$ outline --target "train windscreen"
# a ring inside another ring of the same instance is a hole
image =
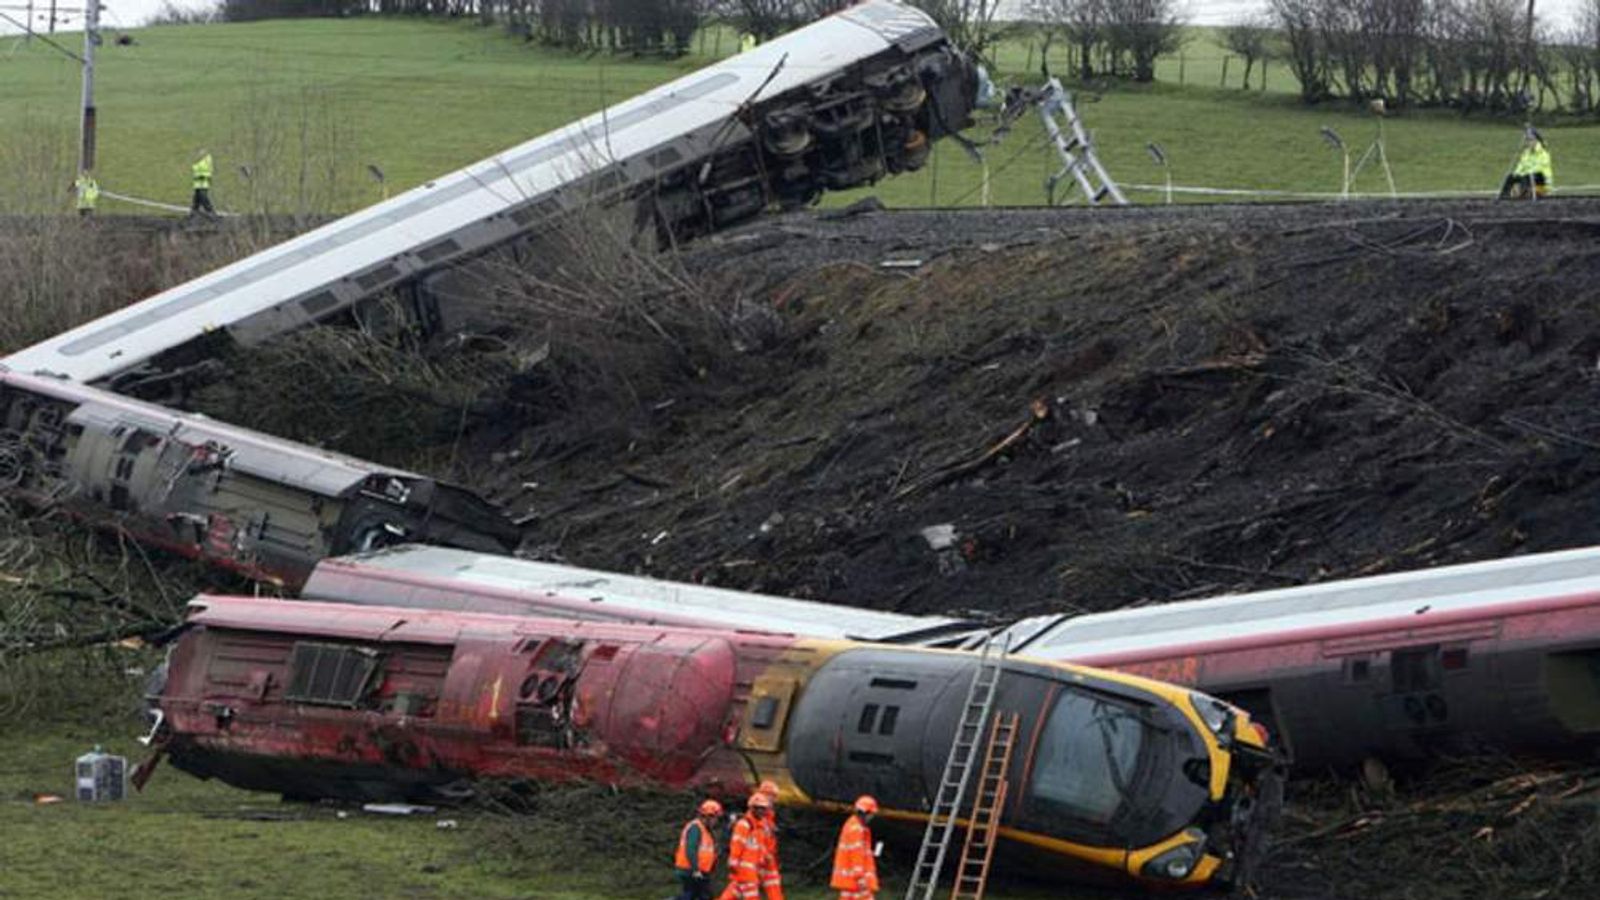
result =
[[[1134,710],[1097,696],[1068,690],[1058,697],[1041,738],[1031,788],[1031,799],[1044,815],[1108,827],[1129,800],[1146,740],[1146,726]]]

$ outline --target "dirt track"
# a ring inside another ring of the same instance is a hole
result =
[[[693,248],[687,264],[716,295],[739,299],[742,338],[716,358],[680,359],[671,376],[636,385],[628,409],[489,405],[447,416],[467,427],[447,448],[460,477],[504,500],[527,524],[526,553],[589,566],[910,611],[981,610],[1008,615],[1124,606],[1597,543],[1600,535],[1600,203],[1550,202],[1042,211],[810,214],[773,219]],[[1497,764],[1483,771],[1457,769],[1376,793],[1334,781],[1307,787],[1263,887],[1265,896],[1583,896],[1595,891],[1600,851],[1591,769],[1509,787],[1519,769]],[[944,523],[958,530],[960,553],[936,555],[919,532]]]

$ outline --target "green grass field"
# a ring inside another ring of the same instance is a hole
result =
[[[275,796],[241,791],[162,767],[144,791],[121,803],[79,804],[71,800],[73,759],[98,744],[135,762],[146,752],[131,736],[139,726],[129,718],[91,723],[69,721],[35,723],[22,735],[12,723],[0,745],[6,764],[0,767],[0,898],[81,900],[189,897],[272,898],[535,898],[539,900],[660,900],[675,893],[670,865],[676,835],[671,823],[656,815],[632,816],[623,795],[605,809],[589,809],[585,822],[564,822],[559,815],[509,815],[447,809],[406,818],[363,813],[357,808],[283,803]],[[823,900],[837,895],[798,872],[818,854],[796,846],[787,857],[786,895],[797,900]],[[599,819],[611,820],[610,842],[573,837]],[[991,891],[996,900],[1042,900],[1051,893]],[[41,805],[38,795],[61,795],[65,802]]]
[[[698,43],[700,53],[675,61],[619,59],[546,50],[467,23],[366,18],[150,28],[132,31],[136,45],[103,47],[98,84],[100,177],[109,190],[182,205],[188,198],[188,162],[201,146],[218,156],[217,201],[226,209],[287,211],[349,210],[380,199],[380,188],[365,169],[371,163],[386,172],[390,192],[403,190],[703,65],[732,50],[732,39],[714,30]],[[1200,30],[1182,53],[1186,85],[1177,85],[1178,58],[1163,60],[1156,86],[1117,86],[1097,99],[1084,96],[1080,108],[1114,177],[1126,184],[1160,184],[1161,176],[1144,149],[1151,140],[1166,147],[1177,184],[1225,188],[1334,192],[1340,183],[1341,159],[1318,136],[1319,127],[1330,124],[1360,153],[1376,135],[1376,119],[1343,105],[1307,109],[1296,102],[1287,70],[1275,63],[1267,91],[1239,91],[1237,58],[1226,89],[1218,88],[1223,52]],[[19,46],[10,38],[0,41],[0,211],[69,203],[67,184],[49,185],[75,156],[78,66],[38,42]],[[1495,188],[1518,145],[1519,123],[1437,112],[1388,119],[1386,145],[1400,192]],[[993,204],[1039,204],[1055,160],[1031,116],[988,153]],[[978,205],[982,169],[947,141],[926,171],[886,181],[871,190],[892,205]],[[1557,122],[1547,129],[1560,187],[1600,182],[1593,124]],[[1033,76],[1037,48],[1023,38],[1001,47],[1002,77]],[[1374,170],[1359,181],[1357,190],[1387,190]],[[106,209],[131,210],[112,200]]]

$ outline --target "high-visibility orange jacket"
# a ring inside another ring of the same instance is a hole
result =
[[[710,874],[715,866],[717,854],[714,838],[710,829],[697,817],[687,823],[682,830],[675,857],[675,867],[680,871]]]
[[[778,856],[778,850],[775,819],[770,816],[758,823],[757,837],[762,849],[762,861],[758,868],[761,886],[767,900],[784,900]]]
[[[876,860],[872,853],[872,836],[870,830],[859,816],[852,814],[844,823],[836,846],[833,871],[830,886],[836,890],[856,892],[876,892],[879,887],[876,869]]]
[[[754,885],[760,882],[760,869],[764,853],[758,834],[762,826],[748,814],[739,818],[733,830],[728,852],[729,881]]]

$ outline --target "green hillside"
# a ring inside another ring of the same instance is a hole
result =
[[[223,209],[293,211],[347,210],[378,200],[382,190],[366,168],[376,164],[386,175],[390,192],[403,190],[705,64],[733,50],[731,36],[708,31],[692,57],[674,61],[617,59],[542,49],[468,23],[367,18],[150,28],[132,31],[134,46],[105,45],[98,82],[101,181],[112,191],[178,204],[186,204],[188,159],[202,146],[216,153],[219,172],[216,197]],[[1373,140],[1377,121],[1344,105],[1310,109],[1297,105],[1286,69],[1275,64],[1266,90],[1239,91],[1237,58],[1226,90],[1219,87],[1223,52],[1200,30],[1178,58],[1162,60],[1160,85],[1119,86],[1080,107],[1115,178],[1127,184],[1161,182],[1144,146],[1154,140],[1166,147],[1179,185],[1335,192],[1342,162],[1317,133],[1331,124],[1359,151]],[[78,67],[39,42],[21,46],[10,37],[0,42],[0,211],[66,207],[76,135]],[[1387,122],[1387,148],[1401,192],[1494,188],[1518,144],[1517,123],[1438,112],[1393,118]],[[1055,164],[1035,119],[1029,118],[989,154],[994,204],[1042,203],[1042,183]],[[981,201],[980,169],[957,147],[945,145],[927,171],[881,184],[873,191],[893,205],[976,205]],[[1554,123],[1547,131],[1561,187],[1600,182],[1600,163],[1590,125]],[[1038,71],[1037,49],[1021,38],[1001,49],[1003,78]],[[1384,181],[1374,170],[1357,189],[1383,191]]]

